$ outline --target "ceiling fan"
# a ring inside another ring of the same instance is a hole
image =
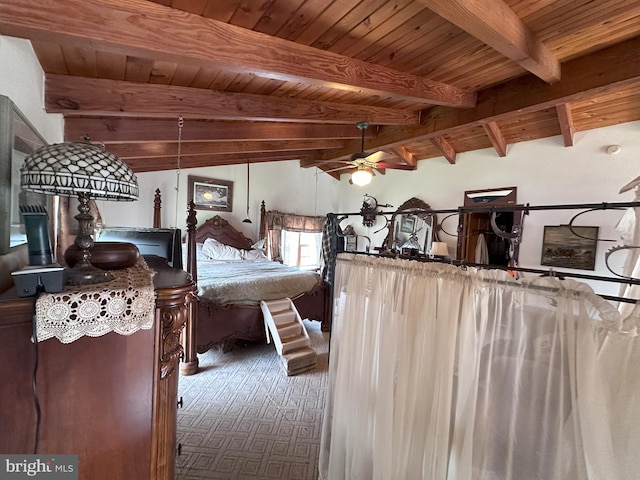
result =
[[[361,147],[360,151],[352,154],[349,161],[341,161],[341,163],[346,163],[347,165],[329,170],[325,170],[326,173],[355,167],[357,170],[352,174],[351,183],[361,186],[369,184],[373,176],[373,169],[393,169],[414,170],[415,166],[384,162],[383,160],[391,155],[383,150],[371,153],[364,151],[365,130],[369,126],[369,122],[363,121],[356,124],[357,128],[361,131]]]

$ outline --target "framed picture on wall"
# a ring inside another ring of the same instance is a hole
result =
[[[233,182],[229,181],[189,175],[188,178],[188,197],[189,201],[193,201],[196,209],[232,212],[233,188]]]
[[[596,251],[598,234],[599,227],[591,226],[577,226],[561,225],[559,226],[545,226],[543,240],[541,260],[541,265],[587,270],[594,270],[595,266]]]
[[[400,226],[400,232],[405,233],[413,233],[414,231],[416,219],[414,216],[410,215],[402,215]]]

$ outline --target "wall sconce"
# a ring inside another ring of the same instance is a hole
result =
[[[362,217],[362,224],[367,227],[371,227],[375,224],[378,212],[378,207],[388,207],[392,206],[387,204],[383,205],[379,205],[376,198],[365,193],[363,200],[362,206],[360,210],[360,213]]]

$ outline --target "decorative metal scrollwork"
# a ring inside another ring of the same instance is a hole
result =
[[[363,218],[362,222],[364,226],[371,227],[375,224],[378,213],[378,207],[392,207],[392,205],[386,204],[380,205],[375,197],[366,194],[365,193],[360,213]]]
[[[609,257],[614,253],[618,251],[624,250],[635,249],[640,249],[640,246],[632,245],[626,245],[620,246],[621,245],[610,248],[605,254],[605,264],[607,269],[615,276],[631,280],[638,280],[637,278],[623,275],[614,271],[611,267],[609,263]]]
[[[574,229],[573,223],[577,217],[590,212],[597,211],[601,211],[606,208],[594,208],[592,209],[585,210],[573,216],[569,222],[568,226],[572,234],[580,238],[589,240],[593,240],[597,242],[614,242],[619,241],[616,239],[603,239],[586,237],[577,233]],[[623,210],[623,208],[618,208],[614,207],[609,209],[619,210]],[[630,248],[628,247],[622,247],[625,248]]]
[[[515,243],[519,243],[521,238],[521,230],[520,226],[516,225],[513,227],[512,232],[508,232],[501,230],[497,224],[496,219],[497,215],[496,212],[492,212],[490,219],[492,231],[499,237],[507,239]]]

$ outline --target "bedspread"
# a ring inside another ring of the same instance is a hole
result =
[[[221,304],[259,305],[260,300],[270,300],[287,297],[292,298],[309,291],[313,289],[320,280],[320,274],[284,265],[277,262],[238,262],[198,261],[198,284],[199,296]]]

